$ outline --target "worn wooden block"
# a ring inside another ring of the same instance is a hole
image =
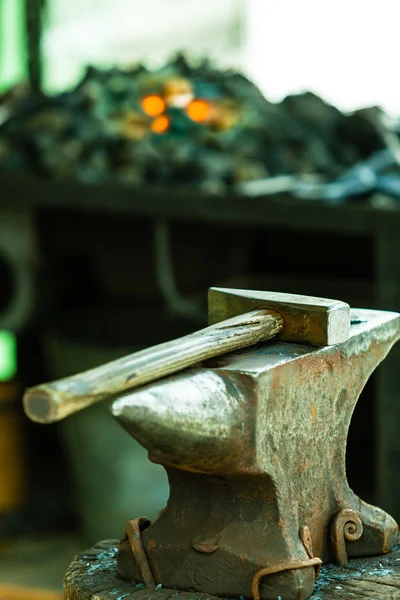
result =
[[[175,600],[213,600],[217,597],[206,594],[197,594],[169,589],[161,587],[150,591],[145,588],[143,584],[139,584],[135,587],[130,583],[118,578],[116,571],[117,566],[116,560],[118,541],[114,540],[108,540],[98,543],[92,548],[77,556],[68,569],[64,580],[65,600],[133,600],[151,600],[167,600],[173,596]]]
[[[216,600],[215,596],[201,593],[180,591],[160,587],[155,590],[148,590],[141,584],[135,587],[118,577],[116,571],[116,559],[118,543],[116,540],[108,540],[98,543],[92,548],[77,556],[70,566],[64,580],[65,600],[211,600]],[[396,546],[394,551],[384,556],[352,560],[348,565],[341,567],[330,564],[322,566],[311,600],[400,600],[400,548]]]

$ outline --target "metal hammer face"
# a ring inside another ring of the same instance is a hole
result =
[[[384,511],[366,504],[352,492],[347,482],[345,468],[346,439],[352,414],[366,381],[400,336],[400,318],[399,314],[376,311],[352,310],[349,337],[336,345],[317,348],[293,342],[272,341],[209,361],[198,367],[122,396],[113,403],[112,412],[125,429],[149,450],[150,459],[164,465],[169,476],[171,491],[168,504],[158,520],[139,534],[143,554],[138,553],[127,538],[121,542],[118,563],[119,574],[126,580],[145,581],[143,573],[152,573],[154,583],[176,588],[196,590],[220,596],[259,596],[264,600],[309,598],[313,589],[318,561],[335,560],[342,563],[350,556],[367,556],[390,551],[396,541],[397,525]]]

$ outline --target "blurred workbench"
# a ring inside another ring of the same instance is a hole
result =
[[[194,191],[165,188],[135,188],[113,184],[84,186],[79,183],[29,179],[2,176],[0,180],[0,242],[2,214],[20,215],[22,220],[28,217],[35,224],[43,214],[51,214],[56,222],[64,223],[70,237],[78,236],[74,224],[80,214],[85,221],[88,238],[92,238],[89,223],[103,217],[110,219],[119,216],[126,223],[134,223],[142,219],[149,221],[160,219],[186,227],[201,224],[211,232],[218,227],[228,229],[228,235],[239,243],[243,227],[250,236],[258,234],[260,241],[256,248],[257,259],[261,265],[265,262],[265,279],[270,287],[279,285],[279,265],[286,255],[286,262],[293,262],[293,273],[300,258],[303,262],[303,271],[297,274],[297,281],[304,281],[297,287],[287,291],[282,284],[280,291],[307,293],[307,273],[317,273],[319,281],[325,280],[326,284],[320,295],[326,295],[325,288],[334,292],[331,296],[354,302],[354,296],[366,307],[400,311],[400,211],[395,204],[384,204],[378,209],[365,198],[337,206],[329,206],[317,201],[302,201],[281,195],[273,197],[205,196]],[[400,404],[398,397],[400,386],[400,346],[396,346],[379,371],[377,399],[372,427],[377,428],[375,474],[378,492],[376,500],[380,506],[399,519],[400,515],[400,439],[397,434],[400,421]],[[340,251],[347,255],[342,267],[343,280],[352,288],[354,295],[347,297],[340,285],[336,286],[329,266]],[[357,282],[357,272],[365,269],[367,264],[371,275],[372,284],[368,299]],[[216,264],[230,253],[235,244],[227,249],[224,237],[212,260]],[[268,269],[271,264],[278,265],[274,275],[269,276]],[[103,243],[112,248],[113,240],[105,238]],[[204,234],[204,249],[210,243]],[[310,294],[315,293],[313,287],[309,285]]]

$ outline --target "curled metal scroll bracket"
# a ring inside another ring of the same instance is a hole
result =
[[[145,517],[140,517],[138,518],[127,522],[125,529],[125,533],[128,538],[133,555],[140,572],[146,588],[151,589],[156,589],[156,584],[142,543],[141,532],[148,528],[151,524],[151,521]]]
[[[332,524],[331,537],[332,546],[335,562],[340,565],[348,564],[348,558],[346,548],[346,541],[355,541],[361,538],[363,531],[363,524],[357,512],[351,509],[343,509],[336,515]]]
[[[260,600],[260,596],[259,587],[261,579],[265,576],[279,573],[290,570],[295,570],[305,568],[314,567],[322,565],[322,560],[319,558],[311,558],[296,562],[291,562],[283,563],[264,568],[258,571],[253,578],[252,583],[252,594],[254,600]]]

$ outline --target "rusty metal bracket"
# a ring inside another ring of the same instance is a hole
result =
[[[140,517],[138,518],[127,522],[125,529],[125,534],[127,537],[135,560],[140,572],[143,582],[148,589],[155,589],[156,585],[153,576],[142,542],[141,533],[151,525],[151,521],[145,517]]]
[[[300,529],[300,538],[310,559],[296,562],[279,564],[259,570],[253,578],[252,583],[252,590],[253,600],[260,600],[260,593],[259,588],[261,579],[266,576],[281,573],[286,571],[314,567],[315,573],[315,581],[317,578],[322,564],[323,564],[321,559],[313,556],[313,550],[311,534],[310,530],[308,526],[302,526]]]
[[[310,559],[315,558],[314,555],[312,540],[310,530],[308,526],[302,526],[300,529],[300,538],[303,544]],[[317,565],[315,569],[315,580],[318,577],[320,569],[322,563]]]
[[[254,600],[260,600],[259,585],[262,578],[268,575],[276,574],[281,573],[285,571],[301,569],[318,566],[320,567],[322,564],[322,560],[318,558],[311,558],[306,560],[290,563],[284,563],[265,568],[257,572],[252,581],[252,593]]]
[[[304,546],[309,557],[310,558],[314,558],[313,548],[312,543],[311,534],[310,530],[308,526],[302,526],[300,529],[300,538]]]
[[[335,562],[340,565],[344,565],[348,563],[348,557],[346,549],[346,541],[354,542],[360,539],[363,533],[363,525],[359,516],[355,510],[349,509],[343,509],[336,515],[332,524],[331,535],[331,539]]]

